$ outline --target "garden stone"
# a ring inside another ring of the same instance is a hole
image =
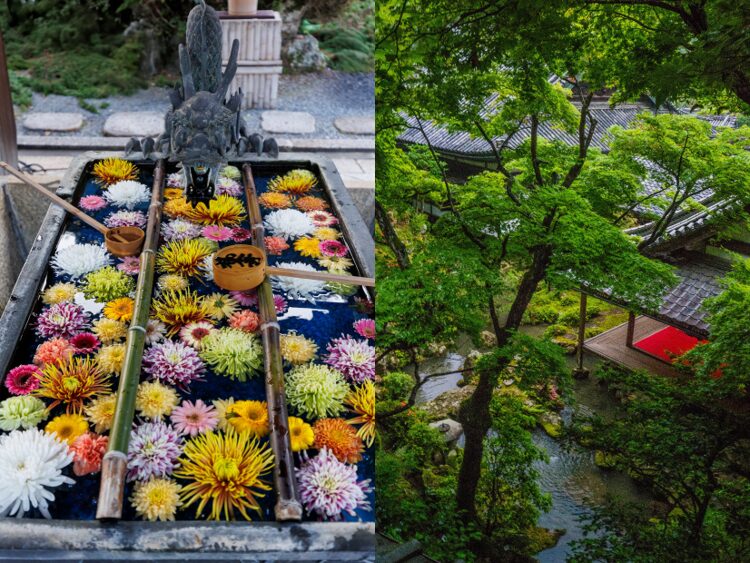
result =
[[[265,131],[273,133],[279,133],[298,134],[311,133],[315,131],[315,118],[310,114],[306,112],[278,111],[273,110],[269,111],[264,111],[261,115],[261,126]]]
[[[454,448],[463,431],[462,425],[456,421],[448,418],[433,422],[429,426],[435,428],[441,432],[445,441],[449,448]]]
[[[348,117],[339,117],[334,120],[334,124],[339,132],[347,134],[375,135],[375,119],[371,116],[350,116]]]
[[[164,130],[164,114],[156,112],[116,112],[108,117],[103,127],[103,133],[108,136],[125,137],[154,137],[160,135]]]
[[[39,112],[37,113],[30,113],[26,115],[23,121],[23,125],[26,129],[42,131],[55,131],[62,132],[79,130],[83,125],[84,119],[83,115],[79,113],[49,112]]]
[[[290,69],[297,72],[317,72],[327,68],[327,60],[324,54],[320,51],[317,39],[311,35],[299,35],[291,41],[286,50],[286,60]]]

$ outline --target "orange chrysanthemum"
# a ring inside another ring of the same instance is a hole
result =
[[[313,196],[306,196],[300,198],[296,200],[295,204],[298,209],[305,212],[314,211],[318,211],[325,210],[329,205],[321,198]]]
[[[180,188],[168,187],[164,189],[164,199],[168,201],[184,197],[184,191]]]
[[[266,192],[257,199],[262,206],[273,209],[280,209],[289,208],[293,205],[290,197],[285,194],[278,192]]]
[[[354,428],[343,419],[339,418],[320,419],[314,424],[313,429],[315,436],[315,447],[318,449],[325,447],[334,454],[339,461],[347,463],[356,463],[361,459],[363,450],[363,443],[361,438],[357,434]]]
[[[104,308],[103,312],[106,317],[110,319],[123,322],[127,322],[131,320],[134,312],[134,299],[127,297],[122,297],[109,302]]]
[[[167,201],[163,204],[163,210],[164,214],[171,218],[185,218],[192,208],[185,197],[181,196]]]
[[[82,411],[85,400],[109,393],[110,375],[104,373],[94,359],[74,357],[63,363],[54,363],[46,365],[39,376],[40,384],[39,388],[33,391],[33,395],[42,398],[54,399],[49,408],[50,410],[62,402],[66,405],[66,411],[78,413]]]

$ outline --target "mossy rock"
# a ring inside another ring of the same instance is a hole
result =
[[[575,353],[577,345],[577,341],[575,339],[569,338],[565,336],[556,336],[551,341],[560,346],[564,349],[567,354],[571,354]]]
[[[526,533],[529,540],[529,553],[536,553],[556,546],[559,540],[567,531],[563,529],[549,529],[541,527],[533,527]]]
[[[548,435],[553,438],[559,438],[562,434],[562,420],[560,416],[555,413],[545,413],[538,419],[538,423],[545,432]]]
[[[616,454],[611,454],[600,450],[596,450],[594,456],[594,462],[597,467],[604,469],[611,469],[615,467],[618,457]]]

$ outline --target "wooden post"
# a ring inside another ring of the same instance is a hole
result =
[[[587,369],[585,369],[583,364],[584,352],[584,346],[586,322],[587,308],[587,294],[581,290],[580,295],[579,320],[577,346],[576,349],[577,362],[573,374],[575,378],[582,379],[588,377],[589,373]]]
[[[15,116],[14,116],[9,77],[4,44],[2,33],[0,30],[0,160],[7,162],[13,166],[18,166],[18,155]],[[4,171],[0,169],[0,175],[4,175]]]
[[[626,346],[632,349],[633,345],[634,334],[635,322],[635,315],[631,310],[629,313],[627,330],[626,341]]]

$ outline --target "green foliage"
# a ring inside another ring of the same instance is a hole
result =
[[[11,92],[13,103],[24,109],[28,108],[32,103],[32,90],[30,87],[30,82],[28,78],[17,73],[11,70],[9,73]]]

